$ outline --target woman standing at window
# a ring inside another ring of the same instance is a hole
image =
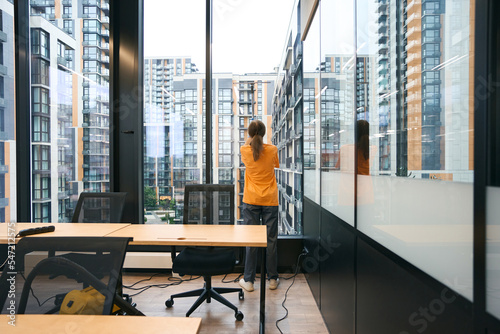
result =
[[[260,225],[262,219],[262,224],[267,225],[267,268],[268,278],[270,279],[269,288],[275,290],[279,284],[277,266],[278,202],[278,191],[274,168],[279,168],[279,161],[276,146],[263,143],[263,137],[267,129],[262,121],[257,120],[251,122],[249,126],[248,131],[250,137],[240,149],[241,153],[242,161],[246,168],[243,198],[243,214],[244,224],[251,225]],[[257,262],[257,248],[251,247],[246,247],[246,258],[244,274],[244,278],[240,280],[239,284],[247,291],[253,291]],[[263,275],[261,279],[266,279]]]

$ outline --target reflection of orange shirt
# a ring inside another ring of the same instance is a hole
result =
[[[369,158],[365,159],[362,151],[358,149],[357,155],[358,153],[358,167],[357,174],[362,175],[370,175],[370,163]],[[335,168],[340,169],[341,163],[341,155],[345,155],[347,150],[348,149],[343,149],[346,147],[352,150],[353,146],[354,145],[348,145],[341,147],[341,152],[336,164]],[[348,157],[349,159],[348,163],[353,164],[354,164],[353,158],[352,155]],[[342,168],[342,170],[353,170],[348,167],[346,168]],[[373,147],[371,147],[371,148],[373,152]],[[351,154],[349,152],[347,154]]]
[[[367,159],[365,159],[362,151],[360,150],[358,150],[358,170],[357,174],[364,175],[370,175],[370,167],[369,158]]]
[[[258,160],[254,161],[252,149],[250,145],[244,145],[240,148],[242,161],[246,167],[245,176],[245,181],[243,198],[243,202],[247,204],[263,206],[278,206],[278,191],[274,168],[279,168],[279,161],[276,146],[268,144],[263,144],[263,149]]]

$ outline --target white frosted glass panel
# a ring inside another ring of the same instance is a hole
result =
[[[354,173],[323,172],[321,174],[322,185],[321,190],[321,204],[323,208],[329,211],[339,218],[351,225],[354,225]]]
[[[320,177],[319,170],[305,170],[304,173],[304,180],[307,182],[304,182],[304,195],[316,203],[320,204],[320,187],[319,183],[320,181]]]
[[[358,229],[417,267],[472,301],[472,270],[473,260],[472,256],[473,224],[473,184],[465,183],[397,177],[358,175]]]
[[[491,314],[500,319],[500,217],[500,206],[498,205],[500,202],[500,187],[487,187],[486,214],[487,231],[486,240],[486,295],[487,311]]]

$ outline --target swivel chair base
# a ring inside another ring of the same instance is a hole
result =
[[[166,300],[165,304],[167,308],[173,307],[174,302],[174,298],[191,297],[196,296],[200,296],[191,307],[186,314],[186,317],[188,317],[205,301],[210,304],[212,298],[216,300],[230,308],[235,311],[235,316],[236,320],[241,321],[244,317],[243,313],[234,305],[221,295],[225,293],[238,292],[240,301],[244,299],[244,294],[242,288],[233,288],[211,287],[211,276],[204,276],[205,284],[204,288],[181,293],[172,295],[169,299]]]

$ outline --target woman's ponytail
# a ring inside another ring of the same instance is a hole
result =
[[[254,161],[258,160],[263,149],[263,136],[265,135],[266,129],[264,123],[259,120],[255,120],[250,123],[248,130],[249,136],[252,137],[250,144],[253,153]]]

